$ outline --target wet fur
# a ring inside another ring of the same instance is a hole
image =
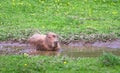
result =
[[[43,34],[39,34],[37,33],[33,35],[28,39],[28,43],[29,43],[34,46],[37,50],[48,51],[56,51],[60,49],[60,45],[59,44],[57,35],[55,33],[49,32],[49,33],[45,35]]]

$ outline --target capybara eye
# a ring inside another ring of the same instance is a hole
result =
[[[49,35],[48,38],[51,38]]]
[[[53,35],[54,38],[56,38],[56,35]]]

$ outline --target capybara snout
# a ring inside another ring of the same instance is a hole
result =
[[[59,43],[60,42],[56,41],[54,43],[54,47],[57,47]]]
[[[36,48],[38,50],[42,50],[51,51],[55,51],[60,49],[60,45],[59,42],[58,37],[55,33],[51,32],[47,33],[46,35],[40,34],[35,34],[28,39],[30,44],[33,44]]]

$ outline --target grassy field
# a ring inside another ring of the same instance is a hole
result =
[[[120,38],[120,0],[0,0],[0,41],[2,41],[14,39],[20,39],[25,40],[32,34],[36,32],[46,33],[50,31],[57,33],[60,37],[60,40],[68,42],[74,40],[94,41],[98,40],[102,40],[104,41],[117,38]],[[111,56],[105,57],[105,56],[98,58],[100,57],[94,58],[77,58],[61,57],[35,56],[29,56],[25,54],[24,55],[0,56],[0,73],[52,73],[120,73],[120,61],[118,57]]]
[[[120,57],[114,56],[115,55],[105,54],[103,55],[98,58],[75,58],[63,57],[59,57],[55,56],[57,57],[50,56],[52,57],[44,56],[30,56],[25,54],[23,55],[6,56],[0,56],[0,72],[3,73],[119,73],[120,71]]]
[[[98,40],[107,40],[120,37],[120,1],[118,0],[74,0],[48,0],[50,1],[44,0],[0,0],[0,40],[19,39],[26,39],[27,37],[35,32],[48,33],[46,32],[52,31],[60,35],[60,40],[64,41],[79,40],[87,40],[91,41]]]

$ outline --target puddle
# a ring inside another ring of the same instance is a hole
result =
[[[114,48],[101,47],[87,46],[82,47],[84,46],[80,47],[77,46],[76,48],[76,46],[72,47],[74,46],[70,47],[72,46],[63,46],[64,50],[62,53],[62,55],[64,55],[72,57],[96,57],[100,56],[103,52],[110,52],[116,55],[120,56],[120,48],[112,49]]]
[[[120,41],[116,41],[118,42],[107,42],[105,43],[101,42],[97,42],[90,44],[91,43],[84,44],[82,43],[81,45],[81,42],[77,43],[71,43],[68,45],[60,45],[62,46],[62,50],[58,51],[37,51],[31,46],[27,44],[18,43],[16,42],[17,43],[13,42],[15,43],[9,42],[0,42],[0,55],[9,55],[22,54],[26,53],[30,55],[40,55],[55,56],[62,56],[77,57],[95,57],[99,56],[104,52],[110,52],[119,56],[120,56]]]

